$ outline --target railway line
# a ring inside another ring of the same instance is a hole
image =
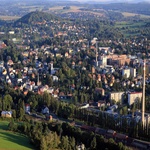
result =
[[[108,130],[102,128],[94,127],[83,125],[79,127],[82,129],[80,130],[93,132],[97,134],[102,135],[107,139],[112,138],[117,142],[121,142],[126,145],[133,148],[140,150],[150,150],[150,142],[137,139],[129,137],[128,136],[128,135],[120,133],[116,132],[118,131],[108,129]]]

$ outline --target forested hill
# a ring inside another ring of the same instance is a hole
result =
[[[27,24],[31,25],[29,24],[32,24],[36,22],[40,22],[54,20],[58,20],[58,17],[55,16],[51,14],[43,12],[38,11],[34,11],[34,12],[29,13],[16,21],[15,24],[16,25]]]

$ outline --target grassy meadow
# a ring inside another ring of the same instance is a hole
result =
[[[9,122],[5,121],[1,121],[0,119],[0,150],[33,150],[34,148],[32,146],[31,144],[30,146],[29,139],[23,135],[6,130],[8,129],[7,127]]]
[[[119,29],[123,34],[124,35],[126,36],[124,37],[133,36],[131,37],[136,36],[140,35],[140,29],[144,28],[144,27],[146,23],[142,21],[138,22],[127,21],[123,21],[121,22],[117,22],[115,23],[115,27]]]
[[[20,18],[20,16],[4,16],[0,15],[0,19],[3,20],[7,21],[10,20],[16,20]]]

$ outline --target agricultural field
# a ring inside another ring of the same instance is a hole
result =
[[[83,8],[85,7],[71,6],[70,5],[70,9],[63,9],[64,6],[57,6],[49,8],[49,11],[47,12],[52,12],[64,14],[63,13],[75,12],[74,13],[84,12],[89,13],[96,15],[102,16],[104,14],[97,12],[93,12],[92,10],[90,11],[84,11],[79,9]]]
[[[126,12],[122,12],[123,16],[125,17],[129,17],[140,16],[140,18],[142,18],[149,19],[150,17],[149,15],[145,15],[132,13]]]
[[[16,20],[20,18],[19,16],[4,16],[0,15],[0,19],[3,20],[7,21],[12,20]]]
[[[136,36],[140,35],[140,30],[143,29],[146,23],[142,21],[137,22],[129,21],[125,22],[127,21],[124,21],[120,22],[116,22],[115,24],[115,28],[119,29],[123,34],[125,37],[132,36]]]
[[[0,150],[33,150],[34,148],[32,146],[31,144],[30,146],[29,139],[23,135],[17,133],[13,133],[13,132],[6,130],[8,129],[7,127],[9,122],[3,121],[0,120]]]

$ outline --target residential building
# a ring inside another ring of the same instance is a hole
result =
[[[126,76],[124,77],[128,78],[130,77],[130,69],[128,67],[127,69],[123,69],[122,72],[122,76]]]
[[[12,111],[2,111],[1,114],[2,117],[11,118],[12,116]]]
[[[128,93],[128,104],[131,105],[139,100],[141,101],[142,97],[142,92],[132,92]]]
[[[105,66],[107,65],[107,56],[101,56],[100,61],[100,65]]]
[[[136,77],[136,69],[134,68],[130,68],[130,73],[131,77]]]
[[[110,94],[110,98],[111,102],[113,100],[115,100],[115,102],[121,102],[122,104],[122,99],[124,92],[111,92]]]
[[[131,76],[132,77],[136,77],[136,69],[134,68],[124,68],[126,69],[122,69],[122,76],[126,76],[126,78],[129,78]]]
[[[130,57],[129,59],[127,55],[116,55],[112,54],[114,55],[109,55],[107,56],[108,60],[107,58],[108,64],[109,65],[115,65],[124,66],[125,64],[129,64],[130,62]]]
[[[95,89],[95,93],[98,93],[102,95],[103,97],[105,94],[105,90],[102,88],[98,88],[98,87]]]

